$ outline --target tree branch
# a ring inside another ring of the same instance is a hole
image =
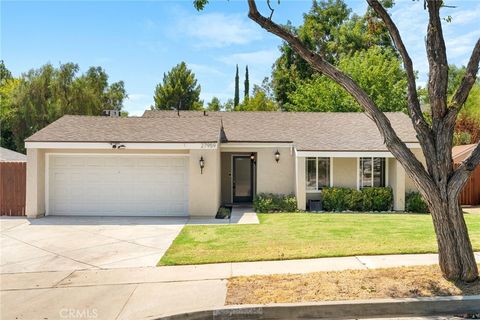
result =
[[[428,87],[429,97],[432,111],[433,127],[434,125],[433,131],[436,131],[435,124],[436,120],[441,119],[445,116],[447,109],[446,101],[448,80],[448,65],[440,15],[440,10],[443,0],[426,0],[429,14],[429,22],[427,32],[427,54],[430,70]]]
[[[480,55],[480,37],[476,43],[467,66],[466,72],[464,76],[451,101],[450,106],[451,107],[457,110],[460,110],[468,97],[470,91],[474,84],[476,80],[479,69]]]
[[[256,5],[255,0],[248,0],[249,10],[248,17],[269,32],[276,35],[288,43],[292,49],[311,65],[316,70],[322,73],[343,87],[359,104],[364,110],[369,118],[374,121],[382,136],[388,149],[397,158],[414,180],[426,190],[432,189],[433,181],[421,163],[412,152],[398,136],[392,127],[390,122],[384,113],[380,111],[373,101],[363,89],[353,80],[347,75],[323,59],[320,55],[315,53],[310,50],[293,34],[259,13]]]
[[[464,161],[462,163],[454,172],[450,179],[449,178],[448,189],[454,194],[459,194],[459,193],[463,187],[467,180],[470,175],[480,163],[480,142],[473,151],[471,155]]]
[[[421,109],[416,86],[416,78],[412,61],[401,37],[399,30],[386,10],[378,0],[367,0],[369,5],[382,20],[387,28],[395,46],[400,54],[402,58],[407,77],[408,85],[408,110],[419,139],[422,143],[422,147],[424,154],[435,154],[435,148],[433,140],[433,135],[430,127],[426,121],[421,110]],[[431,166],[430,161],[427,161],[427,165]]]

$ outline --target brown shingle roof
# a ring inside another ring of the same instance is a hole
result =
[[[160,142],[167,143],[218,142],[220,136],[221,122],[219,117],[206,119],[197,117],[193,118],[147,118],[135,117],[125,118],[86,116],[64,116],[25,140],[27,142]]]
[[[228,142],[293,142],[298,150],[313,151],[353,151],[376,150],[380,151],[387,150],[375,124],[363,113],[325,113],[303,112],[294,113],[280,112],[207,112],[208,117],[221,117],[225,133],[225,137]],[[415,131],[408,116],[402,113],[386,113],[398,135],[405,142],[417,142]],[[168,111],[146,111],[143,117],[152,118],[161,118],[166,119],[178,116],[176,112]],[[185,111],[180,113],[180,118],[191,118],[198,117],[207,118],[203,116],[203,112]]]
[[[227,142],[282,142],[293,143],[298,150],[311,151],[382,151],[387,150],[375,125],[364,113],[301,113],[273,112],[207,112],[205,117],[203,112],[189,111],[181,111],[179,117],[176,111],[146,111],[143,117],[121,118],[78,116],[65,116],[28,138],[27,142],[39,141],[54,142],[179,142],[183,143],[194,142],[215,142],[219,140],[222,124],[224,129],[223,139]],[[418,142],[409,117],[402,113],[385,113],[403,142]]]
[[[23,154],[13,151],[9,149],[3,148],[0,147],[0,162],[26,162],[26,156]]]
[[[464,145],[454,146],[452,149],[452,156],[454,163],[460,163],[467,159],[472,153],[477,146],[479,144],[467,144],[469,145]]]

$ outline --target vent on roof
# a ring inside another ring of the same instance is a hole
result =
[[[120,110],[104,110],[102,115],[104,116],[113,117],[120,117]]]

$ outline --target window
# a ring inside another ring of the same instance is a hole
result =
[[[306,159],[306,191],[315,191],[319,190],[324,187],[330,186],[330,158],[322,158],[310,157]]]
[[[370,187],[386,187],[386,173],[385,158],[380,158],[372,157],[364,158],[360,158],[359,165],[359,188]]]

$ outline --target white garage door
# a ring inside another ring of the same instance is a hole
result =
[[[48,189],[47,214],[54,215],[140,216],[179,216],[188,214],[188,162],[186,157],[166,157],[127,155],[123,156],[95,155],[50,155],[48,159]]]

